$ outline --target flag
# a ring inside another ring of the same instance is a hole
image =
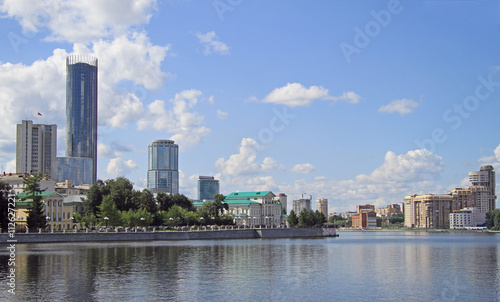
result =
[[[43,115],[39,112],[38,111],[38,116],[42,116]]]

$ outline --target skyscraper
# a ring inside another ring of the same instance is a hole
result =
[[[495,188],[496,184],[494,168],[490,165],[485,165],[480,168],[480,171],[469,172],[469,180],[474,187],[486,187],[487,189],[481,191],[488,191],[490,195],[485,198],[481,198],[484,200],[483,202],[479,201],[477,207],[479,207],[482,213],[485,213],[491,210],[494,210],[496,206],[496,198]]]
[[[162,192],[174,194],[179,192],[178,154],[178,145],[171,140],[155,140],[148,147],[148,164],[147,187],[153,193],[157,193]]]
[[[215,194],[219,194],[219,180],[217,180],[212,176],[199,176],[198,183],[198,200],[213,200]]]
[[[17,124],[16,157],[16,173],[36,173],[40,172],[44,175],[51,179],[55,179],[57,171],[57,163],[56,158],[57,148],[57,125],[32,124],[34,123],[30,120],[23,120],[21,124]]]
[[[66,58],[66,70],[67,74],[66,83],[66,157],[87,158],[92,158],[92,184],[97,180],[97,156],[98,96],[97,92],[98,76],[98,61],[96,57],[73,55]]]

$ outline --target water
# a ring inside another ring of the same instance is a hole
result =
[[[9,295],[5,272],[0,278],[0,301],[369,301],[500,301],[500,234],[472,233],[378,232],[340,232],[339,238],[238,240],[114,243],[20,244],[16,245],[16,295]],[[3,273],[7,270],[8,252],[2,247],[0,254],[0,265]]]

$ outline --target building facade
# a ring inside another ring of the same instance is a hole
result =
[[[316,202],[316,208],[317,210],[325,215],[325,217],[328,217],[328,199],[327,199],[321,198],[323,199],[318,199]]]
[[[278,193],[277,195],[276,193],[275,199],[274,197],[275,203],[280,203],[282,207],[282,211],[284,211],[284,213],[288,213],[287,210],[287,195],[283,193]]]
[[[238,226],[251,227],[276,227],[285,224],[286,219],[286,215],[282,215],[282,205],[275,202],[275,194],[270,191],[258,191],[256,192],[233,192],[226,197],[224,202],[228,204],[229,208],[228,210],[223,212],[233,215],[235,224]],[[203,201],[198,201],[192,203],[197,209],[203,205]]]
[[[496,208],[496,194],[495,190],[496,184],[495,173],[494,168],[490,165],[484,165],[477,171],[469,172],[469,180],[474,187],[483,187],[487,188],[488,197],[484,196],[485,192],[482,193],[483,195],[481,200],[477,206],[480,209],[481,213],[486,213]]]
[[[368,212],[364,211],[354,215],[352,215],[352,227],[355,228],[374,228],[381,225],[377,225],[377,220],[376,213],[374,212]]]
[[[305,209],[305,210],[310,211],[311,209],[311,195],[307,196],[309,197],[307,198],[306,194],[302,194],[301,198],[297,200],[293,200],[293,204],[292,206],[294,211],[296,215],[299,215],[301,211]]]
[[[178,152],[178,145],[171,140],[155,140],[148,147],[148,164],[147,187],[153,194],[161,192],[175,194],[179,192]]]
[[[438,195],[430,194],[423,195],[413,195],[405,197],[405,226],[412,228],[438,228],[449,227],[449,214],[456,210],[459,210],[457,203],[453,201],[453,198],[451,194]]]
[[[17,124],[16,155],[16,173],[28,173],[33,174],[41,172],[45,176],[51,179],[55,179],[57,172],[57,163],[56,159],[57,151],[57,126],[55,125],[33,124],[32,120],[23,120],[21,124]]]
[[[213,200],[214,196],[214,195],[219,194],[219,180],[217,180],[212,176],[199,176],[197,190],[198,188],[198,200]]]
[[[78,185],[89,185],[93,184],[93,174],[94,168],[93,164],[94,162],[91,158],[79,157],[57,157],[57,181],[62,182],[69,181],[73,184]]]
[[[93,184],[97,178],[97,145],[98,123],[98,62],[97,58],[86,56],[79,56],[73,55],[66,58],[66,70],[67,74],[66,81],[66,157],[87,158],[92,159],[92,180],[90,184]],[[77,183],[73,178],[73,183]]]
[[[461,229],[474,228],[485,224],[485,215],[481,213],[478,208],[465,208],[460,210],[456,210],[449,214],[450,216],[449,220],[450,222],[450,229]]]

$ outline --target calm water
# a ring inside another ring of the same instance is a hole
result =
[[[205,241],[154,242],[138,243],[41,244],[17,245],[16,256],[16,298],[7,293],[6,274],[8,255],[3,246],[0,255],[0,264],[2,271],[0,287],[0,301],[97,301],[369,301],[500,301],[500,234],[388,232],[340,232],[339,238]]]

